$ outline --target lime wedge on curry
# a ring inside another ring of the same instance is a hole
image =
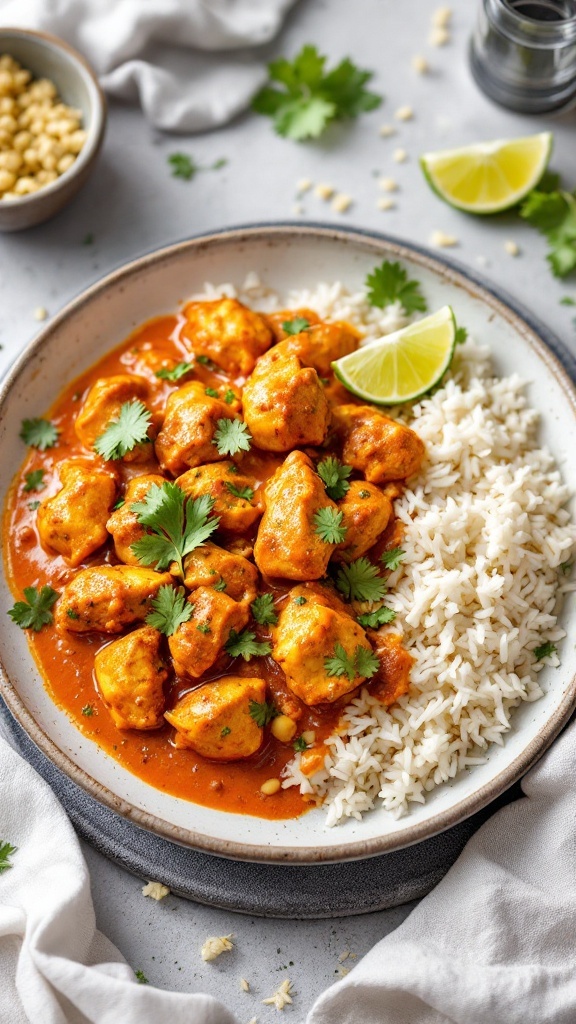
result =
[[[452,361],[456,340],[456,323],[451,307],[447,305],[436,312],[398,331],[381,338],[332,363],[332,367],[337,378],[354,395],[371,403],[389,405],[405,403],[425,394],[441,379]]]
[[[531,190],[537,185],[547,167],[552,150],[553,136],[548,131],[534,135],[515,139],[480,142],[462,148],[423,154],[419,160],[426,179],[436,193],[453,207],[476,214],[489,214],[505,210],[515,205]]]

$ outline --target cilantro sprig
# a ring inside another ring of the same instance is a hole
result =
[[[40,631],[44,625],[50,625],[53,620],[52,607],[61,594],[45,584],[40,590],[32,586],[24,588],[24,601],[17,601],[8,612],[13,621],[23,629],[31,628],[35,632]]]
[[[274,704],[266,702],[259,702],[252,700],[249,703],[249,713],[252,718],[260,728],[264,728],[272,720],[280,714]]]
[[[165,481],[162,485],[152,484],[143,500],[132,504],[131,511],[135,513],[138,523],[152,531],[131,545],[131,549],[141,563],[148,566],[152,565],[159,571],[165,571],[173,560],[177,563],[179,575],[184,577],[183,562],[184,557],[208,539],[218,526],[219,518],[210,514],[215,500],[207,495],[194,499],[188,497],[177,484]]]
[[[167,156],[167,161],[172,170],[172,176],[188,181],[194,178],[198,172],[204,171],[217,170],[226,165],[228,161],[224,158],[220,158],[210,165],[199,165],[191,155],[180,152],[176,152]]]
[[[384,552],[381,556],[380,560],[387,570],[393,571],[397,570],[404,558],[406,553],[401,547],[396,547]]]
[[[227,481],[225,486],[232,495],[241,499],[251,502],[254,496],[254,491],[250,486],[240,487],[232,483]]]
[[[379,609],[357,616],[358,623],[364,628],[378,629],[382,625],[392,622],[396,617],[396,612],[392,609],[383,605]]]
[[[23,492],[38,491],[45,487],[44,479],[45,471],[42,469],[36,469],[25,474],[25,482],[23,488]]]
[[[266,593],[258,596],[252,601],[250,606],[252,614],[256,622],[262,625],[274,625],[278,622],[278,617],[274,609],[274,599],[272,593]]]
[[[10,859],[17,850],[17,848],[6,841],[0,839],[0,875],[14,866],[10,863]]]
[[[520,208],[520,216],[546,237],[549,247],[547,258],[555,277],[563,278],[576,268],[576,192],[571,192],[556,188],[550,191],[544,191],[541,186],[529,193]]]
[[[195,364],[183,361],[177,364],[171,368],[163,367],[156,371],[155,372],[155,376],[162,380],[166,380],[170,382],[176,382],[193,370]]]
[[[347,654],[343,646],[336,643],[333,656],[324,658],[324,665],[326,673],[330,676],[340,677],[346,675],[351,682],[358,676],[369,678],[377,672],[380,666],[379,660],[374,653],[361,645],[357,645],[353,657]]]
[[[343,498],[349,489],[350,485],[347,480],[352,471],[352,467],[344,464],[337,458],[333,456],[327,456],[317,465],[317,472],[324,483],[327,495],[333,500],[337,501]]]
[[[245,423],[240,420],[222,418],[217,421],[217,428],[214,435],[214,442],[220,455],[232,455],[237,454],[240,450],[249,451],[252,438]]]
[[[342,525],[343,515],[343,511],[337,511],[329,506],[317,510],[313,516],[313,521],[315,525],[315,532],[326,544],[339,544],[344,541],[347,531],[347,527]]]
[[[257,642],[254,633],[246,629],[239,633],[232,629],[224,648],[231,657],[241,657],[248,662],[254,657],[268,655],[271,653],[272,647],[269,642]]]
[[[189,621],[192,615],[194,606],[186,600],[184,588],[180,587],[175,589],[168,583],[159,588],[158,593],[151,601],[152,610],[145,619],[146,624],[158,630],[167,636],[171,636],[182,623]]]
[[[373,76],[372,72],[360,69],[347,57],[331,70],[326,70],[327,57],[319,53],[315,46],[309,44],[304,46],[291,63],[283,57],[267,65],[271,82],[262,88],[251,104],[255,112],[272,118],[276,132],[280,135],[298,141],[319,137],[331,122],[356,117],[379,106],[383,100],[378,94],[368,91],[365,87]]]
[[[295,317],[295,318],[282,322],[282,330],[289,336],[301,333],[310,329],[311,325],[307,319],[302,317]]]
[[[387,590],[386,582],[379,574],[378,568],[371,563],[368,558],[363,556],[339,568],[336,580],[336,585],[339,591],[349,600],[366,601],[373,602],[382,600]]]
[[[533,650],[534,657],[538,662],[550,657],[557,653],[557,647],[554,643],[547,641]]]
[[[23,419],[19,436],[23,440],[25,444],[43,451],[54,446],[57,442],[59,434],[57,427],[50,421],[40,418]]]
[[[117,419],[110,421],[103,433],[94,441],[94,450],[107,461],[120,459],[138,445],[149,440],[148,432],[151,422],[151,413],[139,399],[134,399],[122,404]]]
[[[369,304],[382,309],[396,301],[400,302],[406,314],[410,314],[418,311],[423,312],[427,310],[427,301],[420,291],[420,282],[408,279],[407,271],[400,263],[384,260],[381,265],[375,268],[366,278],[365,284]]]

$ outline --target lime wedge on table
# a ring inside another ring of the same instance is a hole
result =
[[[444,306],[435,313],[400,330],[368,344],[332,364],[336,376],[345,387],[355,395],[371,403],[390,405],[405,403],[426,393],[440,380],[450,365],[455,347],[456,325],[451,306]]]
[[[551,133],[545,132],[536,135],[514,139],[482,142],[458,149],[422,154],[420,162],[427,180],[436,193],[450,205],[469,212],[480,214],[488,214],[508,209],[520,201],[529,191],[536,187],[546,168],[551,154],[553,138]]]

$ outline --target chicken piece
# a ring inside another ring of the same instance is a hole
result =
[[[289,688],[307,705],[331,703],[360,686],[365,677],[356,673],[351,680],[348,674],[330,675],[326,668],[326,659],[334,657],[337,644],[341,646],[353,662],[359,646],[371,652],[371,646],[363,629],[349,613],[338,597],[317,583],[293,588],[272,632],[273,642],[272,658],[283,668]]]
[[[132,545],[146,535],[148,531],[138,523],[136,514],[131,511],[131,504],[143,500],[153,484],[160,486],[165,482],[163,477],[156,474],[147,474],[132,478],[126,487],[124,504],[113,512],[106,524],[106,528],[113,538],[116,555],[121,562],[130,565],[140,565],[139,560],[131,549]]]
[[[160,652],[162,634],[151,626],[143,626],[108,644],[97,653],[94,662],[94,670],[100,692],[114,722],[118,729],[132,729],[147,730],[159,728],[164,724],[163,714],[165,707],[163,687],[169,673]]]
[[[182,473],[189,468],[198,466],[206,462],[213,462],[227,457],[219,453],[213,438],[220,419],[237,419],[236,415],[225,402],[206,395],[205,385],[197,381],[193,381],[179,388],[171,394],[167,401],[164,422],[155,444],[156,454],[161,467],[176,476]]]
[[[248,489],[253,493],[255,482],[254,478],[238,472],[237,468],[232,461],[209,463],[190,470],[177,478],[176,483],[192,499],[208,494],[214,499],[213,514],[220,517],[219,528],[234,533],[245,533],[261,515],[261,509],[253,498],[241,497],[236,492]]]
[[[335,553],[335,559],[348,563],[359,557],[369,550],[386,528],[393,513],[392,503],[376,486],[362,481],[352,481],[348,490],[343,499],[338,502],[338,508],[343,514],[342,525],[346,527],[346,535],[345,540]]]
[[[246,382],[243,393],[244,417],[254,441],[259,448],[269,451],[288,451],[299,445],[321,445],[326,437],[330,416],[328,402],[316,370],[310,367],[304,367],[296,355],[281,355],[278,345],[259,360],[253,373]]]
[[[395,702],[409,691],[411,669],[415,659],[404,647],[402,643],[402,636],[397,633],[388,633],[383,635],[374,631],[368,631],[374,650],[380,661],[380,668],[370,681],[370,693],[387,706]]]
[[[267,323],[271,329],[276,343],[281,342],[289,336],[283,327],[283,323],[293,321],[296,319],[305,319],[310,325],[320,323],[320,318],[316,312],[308,308],[299,308],[297,309],[285,309],[266,314],[265,317]]]
[[[208,683],[186,694],[164,718],[177,730],[176,746],[192,748],[203,757],[223,761],[233,761],[248,757],[257,752],[262,743],[264,731],[250,715],[250,702],[264,703],[266,696],[265,682],[258,678],[234,676],[230,675]]]
[[[257,594],[258,571],[254,565],[241,555],[234,554],[208,541],[197,548],[185,558],[184,565],[185,572],[184,583],[189,590],[217,585],[230,598],[247,606],[254,600]]]
[[[108,536],[106,525],[116,494],[116,475],[107,469],[105,463],[82,458],[63,461],[57,468],[62,486],[56,495],[42,502],[37,512],[37,524],[42,544],[49,551],[55,551],[62,555],[69,566],[74,568],[81,564],[86,558],[104,544]]]
[[[353,327],[345,322],[325,323],[313,323],[311,327],[293,335],[287,336],[275,346],[275,351],[282,355],[297,355],[304,366],[314,368],[320,377],[329,378],[332,373],[332,362],[356,350],[359,344],[360,335]]]
[[[148,382],[142,377],[129,374],[118,374],[97,380],[90,390],[75,420],[75,431],[82,444],[88,449],[92,449],[96,441],[113,421],[118,419],[122,405],[137,399],[145,404],[149,401],[150,393]],[[122,457],[126,463],[147,461],[152,453],[151,444],[145,443],[136,446]]]
[[[249,618],[249,611],[247,607],[238,603],[226,594],[215,590],[209,586],[199,586],[188,599],[193,608],[192,616],[188,621],[180,624],[168,641],[176,673],[181,676],[189,676],[197,679],[213,665],[229,637],[231,630],[239,632],[247,625]]]
[[[196,301],[188,303],[183,311],[187,321],[182,330],[182,336],[190,345],[195,354],[207,357],[228,374],[247,376],[252,372],[257,358],[269,348],[272,342],[272,332],[263,317],[244,306],[235,299],[224,298],[213,301]]]
[[[328,507],[337,511],[337,505],[327,496],[323,483],[314,470],[311,460],[303,452],[293,451],[286,459],[283,464],[271,477],[264,490],[265,509],[254,547],[254,557],[257,565],[263,575],[298,580],[314,580],[324,575],[335,545],[323,541],[316,531],[314,516],[319,509]]]
[[[363,473],[367,480],[375,484],[382,484],[391,480],[405,479],[418,471],[425,455],[424,444],[418,435],[411,429],[397,422],[370,406],[349,404],[336,407],[333,411],[336,431],[343,443],[342,460]]]
[[[151,602],[162,585],[175,583],[170,573],[159,573],[147,568],[121,565],[115,566],[103,565],[80,570],[65,588],[56,606],[55,620],[58,630],[79,633],[94,631],[109,633],[120,633],[125,627],[137,621],[143,621],[152,609]]]

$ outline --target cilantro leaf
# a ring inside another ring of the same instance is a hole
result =
[[[269,64],[270,81],[254,98],[252,108],[255,112],[272,118],[277,134],[299,141],[320,136],[331,121],[347,118],[353,118],[380,105],[382,97],[364,88],[372,77],[372,73],[356,67],[348,57],[330,71],[325,72],[327,57],[320,54],[315,46],[305,45],[292,62],[282,58]]]
[[[44,625],[52,624],[53,616],[50,610],[60,595],[48,585],[44,585],[39,592],[36,587],[28,587],[24,588],[25,601],[17,601],[8,614],[17,625],[24,629],[31,628],[37,633]]]
[[[193,363],[185,362],[179,362],[171,369],[164,367],[156,371],[155,372],[155,377],[172,382],[177,382],[182,377],[189,373],[193,368]]]
[[[118,460],[133,449],[137,445],[149,440],[148,431],[151,421],[151,413],[139,399],[134,399],[121,405],[118,419],[110,421],[104,431],[94,442],[94,450],[106,460]]]
[[[217,428],[214,435],[214,442],[220,455],[233,455],[241,450],[246,451],[250,451],[250,443],[252,439],[247,427],[241,420],[221,418],[217,422]]]
[[[215,389],[211,387],[206,387],[205,390],[205,394],[210,397],[217,398],[219,398],[219,392]]]
[[[167,161],[172,169],[172,176],[188,181],[194,177],[200,168],[191,156],[180,152],[176,152],[168,156]]]
[[[294,598],[294,603],[298,605],[303,605],[307,603],[307,599],[304,596],[300,595]]]
[[[560,304],[566,306],[576,306],[576,300],[570,296],[565,296],[560,299]]]
[[[230,387],[226,392],[224,396],[224,400],[226,404],[230,404],[234,402],[237,397],[234,391]]]
[[[13,846],[7,841],[0,840],[0,874],[12,868],[14,866],[10,863],[10,859],[15,852],[17,852],[17,847]]]
[[[462,326],[457,326],[455,333],[455,344],[463,344],[467,339],[468,335],[468,331],[466,327]]]
[[[374,307],[382,308],[396,301],[400,302],[407,315],[417,311],[423,312],[427,310],[427,301],[420,292],[420,283],[415,280],[409,281],[406,269],[402,267],[400,263],[384,260],[380,266],[375,268],[366,278],[365,284],[369,303]]]
[[[371,563],[367,558],[363,556],[340,568],[337,575],[336,586],[349,600],[366,601],[374,602],[382,600],[387,590],[386,582],[379,574],[378,568]]]
[[[222,576],[219,581],[215,583],[211,584],[214,590],[221,592],[225,592],[227,585],[226,581]]]
[[[380,661],[374,652],[360,645],[356,647],[355,664],[357,674],[366,678],[372,677],[380,668]]]
[[[297,752],[302,752],[308,749],[308,745],[304,739],[303,736],[299,736],[294,740],[293,745],[293,749]]]
[[[252,488],[248,486],[242,488],[230,482],[226,482],[226,487],[233,496],[243,499],[251,502],[254,496],[254,492]]]
[[[324,483],[327,495],[333,500],[336,501],[344,497],[350,486],[347,480],[352,471],[352,467],[341,463],[340,460],[332,456],[327,456],[317,465],[317,472]]]
[[[39,508],[41,503],[38,499],[34,501],[28,502],[28,507],[31,511],[35,511]]]
[[[393,571],[397,570],[400,564],[403,560],[406,553],[401,547],[397,547],[382,553],[380,560],[387,570]]]
[[[548,239],[549,251],[547,257],[554,275],[561,278],[566,276],[576,268],[576,195],[562,190],[546,192],[538,189],[531,191],[520,207],[520,215]]]
[[[169,584],[165,584],[159,588],[157,595],[151,601],[152,610],[145,619],[146,624],[158,630],[167,636],[171,636],[182,623],[189,621],[193,611],[193,605],[186,601],[185,592],[183,587],[176,589]]]
[[[228,726],[224,726],[222,729],[220,734],[221,738],[224,738],[231,733],[231,728]]]
[[[92,704],[87,704],[81,708],[81,714],[86,717],[91,717],[95,715],[95,710]]]
[[[561,563],[559,567],[562,572],[562,574],[566,576],[570,574],[572,570],[573,566],[573,562],[569,561],[564,561],[566,562]]]
[[[24,492],[37,491],[43,489],[45,486],[44,479],[45,471],[41,469],[36,469],[25,474],[25,483],[23,489]]]
[[[337,511],[328,506],[319,509],[314,513],[313,518],[315,525],[315,532],[325,543],[332,544],[339,544],[344,540],[347,532],[347,527],[342,525],[343,515],[343,511]]]
[[[282,322],[282,330],[288,335],[296,335],[310,329],[311,325],[307,319],[302,317],[295,317],[295,318]]]
[[[249,714],[259,727],[263,728],[274,718],[278,716],[279,712],[272,703],[262,702],[262,703],[252,700],[249,703]]]
[[[323,659],[326,673],[330,676],[340,677],[346,675],[351,682],[358,676],[368,678],[375,674],[380,667],[380,661],[374,653],[361,645],[357,645],[353,658],[349,656],[341,644],[335,644],[334,656]]]
[[[256,642],[254,633],[246,629],[239,633],[232,629],[224,648],[231,657],[241,657],[246,661],[250,661],[252,657],[269,655],[272,649],[271,644],[267,642]]]
[[[138,969],[134,971],[136,977],[139,984],[149,984],[148,980],[141,969]]]
[[[210,514],[215,500],[207,495],[194,499],[189,498],[176,483],[166,482],[161,485],[153,484],[142,501],[133,504],[129,507],[136,515],[138,523],[153,531],[131,545],[131,549],[141,563],[145,565],[152,565],[159,571],[165,571],[173,560],[177,562],[180,576],[184,576],[183,565],[184,557],[208,539],[217,527],[219,519]]]
[[[537,647],[533,651],[536,661],[540,661],[550,657],[557,653],[557,646],[553,643],[548,641]]]
[[[274,599],[272,593],[267,593],[257,596],[250,606],[254,619],[261,625],[274,625],[278,622],[278,617],[274,610]]]
[[[377,610],[357,616],[357,620],[360,625],[365,628],[377,629],[383,625],[392,622],[396,617],[396,612],[390,608],[383,606]]]
[[[59,433],[55,425],[51,422],[41,418],[32,418],[23,420],[19,436],[23,440],[25,444],[43,451],[54,446],[57,442]]]

